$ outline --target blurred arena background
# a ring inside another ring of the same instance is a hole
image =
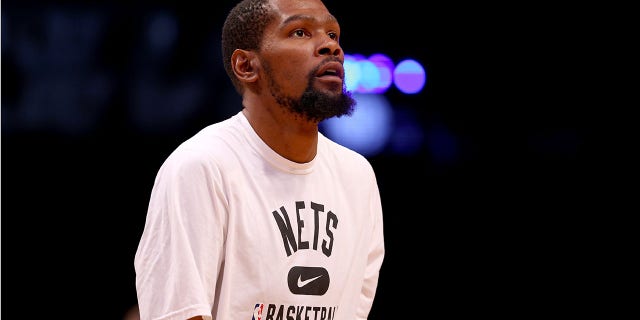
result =
[[[574,45],[582,46],[584,34],[564,24],[568,10],[535,5],[512,7],[506,4],[392,1],[386,3],[325,1],[342,26],[341,44],[346,53],[364,59],[383,54],[392,64],[391,73],[402,61],[416,61],[423,70],[424,81],[418,90],[407,94],[391,81],[382,91],[358,93],[358,110],[352,119],[321,128],[336,139],[366,154],[377,171],[385,213],[387,258],[382,271],[379,290],[370,319],[449,318],[472,315],[501,316],[516,308],[544,302],[543,310],[557,305],[564,285],[573,284],[570,260],[579,253],[564,236],[576,223],[585,191],[588,123],[577,97],[585,97],[572,81],[587,75],[582,64],[572,58]],[[6,1],[2,2],[2,204],[3,306],[5,311],[24,299],[40,313],[71,318],[87,315],[99,319],[121,319],[136,302],[133,257],[144,222],[150,189],[160,164],[178,144],[207,125],[240,111],[239,100],[222,68],[219,41],[224,16],[236,1]],[[546,289],[557,276],[565,279],[557,290],[540,299],[529,292]],[[411,68],[404,76],[416,76]]]

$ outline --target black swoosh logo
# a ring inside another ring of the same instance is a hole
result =
[[[293,294],[304,295],[324,295],[328,289],[330,282],[330,278],[327,270],[321,267],[311,267],[295,266],[289,270],[288,277],[287,276],[289,289]]]

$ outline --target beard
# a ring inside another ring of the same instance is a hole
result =
[[[350,116],[353,112],[357,101],[352,97],[351,92],[347,91],[344,82],[343,83],[341,92],[337,93],[318,90],[313,87],[318,67],[309,73],[309,80],[306,88],[300,97],[296,98],[285,94],[281,88],[276,82],[272,76],[272,70],[268,64],[263,64],[268,78],[270,92],[278,104],[284,107],[285,109],[306,119],[313,122],[319,122],[332,117]]]

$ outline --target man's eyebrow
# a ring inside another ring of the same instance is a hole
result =
[[[284,20],[283,23],[284,25],[297,21],[317,21],[316,17],[304,14],[299,14],[297,15],[293,15]],[[324,19],[319,21],[330,23],[337,23],[337,19],[332,15],[328,14]]]

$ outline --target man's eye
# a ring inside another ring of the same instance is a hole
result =
[[[304,37],[305,35],[305,34],[304,30],[298,29],[300,30],[295,30],[293,34],[297,37]]]
[[[338,40],[338,36],[337,33],[333,32],[331,32],[328,34],[330,38],[337,41]]]

